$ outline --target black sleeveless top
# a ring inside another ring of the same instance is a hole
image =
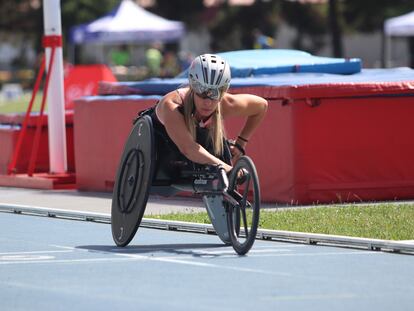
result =
[[[155,111],[156,105],[138,113],[140,116],[147,115],[151,117],[153,125],[156,150],[155,180],[167,180],[179,178],[182,170],[193,170],[201,164],[194,163],[188,159],[181,153],[176,145],[168,135],[164,125],[160,121],[157,116]],[[209,152],[214,155],[213,144],[208,134],[208,129],[197,125],[196,130],[196,142],[205,148]],[[222,155],[216,156],[224,162],[231,165],[231,155],[229,146],[227,140],[223,138],[223,142],[224,146]],[[179,111],[183,114],[183,108],[179,107]]]

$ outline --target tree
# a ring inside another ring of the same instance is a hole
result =
[[[202,16],[205,11],[205,8],[203,4],[203,0],[190,0],[192,1],[184,0],[157,0],[155,6],[148,9],[165,18],[173,20],[178,20],[184,22],[188,27],[192,28],[196,28],[202,19]]]
[[[343,31],[342,26],[342,13],[340,9],[340,5],[337,0],[329,0],[329,22],[331,38],[332,49],[334,57],[343,57],[343,53],[342,34]]]
[[[216,51],[222,51],[238,49],[248,49],[253,47],[253,35],[252,30],[259,29],[265,34],[272,37],[274,36],[279,20],[278,12],[281,3],[277,1],[263,1],[257,0],[252,6],[231,6],[225,2],[217,11],[216,17],[209,24],[210,33],[214,39],[212,43],[212,49]]]
[[[18,32],[28,32],[39,31],[42,24],[42,19],[41,0],[36,1],[24,0],[2,0],[0,3],[0,30],[7,32],[11,31]]]
[[[315,4],[286,1],[282,1],[281,12],[283,19],[297,30],[297,35],[293,43],[294,48],[316,54],[325,44],[325,36],[327,33],[328,25],[326,10],[326,4]]]
[[[378,31],[383,31],[383,26],[386,19],[410,12],[414,10],[414,1],[410,0],[367,0],[363,1],[353,0],[347,0],[344,12],[344,17],[349,28],[353,31],[369,32]],[[409,38],[409,50],[411,61],[410,67],[414,67],[414,36]],[[382,57],[383,62],[382,66],[386,66],[384,54]],[[384,38],[382,53],[385,52],[384,48],[385,40]],[[384,32],[382,37],[385,38]]]
[[[41,38],[43,35],[43,0],[0,0],[0,31],[19,33],[23,33],[35,36],[36,48],[38,52],[42,49],[41,42]],[[119,0],[102,0],[98,1],[92,0],[67,0],[61,1],[62,23],[62,27],[64,38],[69,32],[70,27],[82,23],[91,21],[105,14],[119,4]]]
[[[414,10],[414,2],[411,0],[366,0],[362,1],[358,0],[346,0],[344,3],[344,19],[350,30],[354,30],[366,32],[371,32],[377,30],[382,29],[385,19],[403,14]]]
[[[79,24],[91,22],[96,19],[105,15],[112,10],[119,4],[119,0],[102,0],[98,1],[92,0],[66,0],[61,2],[62,25],[63,33],[67,36],[71,27]]]

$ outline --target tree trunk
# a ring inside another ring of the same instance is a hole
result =
[[[409,42],[409,55],[410,67],[413,68],[414,68],[414,37],[410,37],[408,38]]]
[[[343,57],[342,33],[341,16],[338,6],[338,0],[329,0],[329,23],[331,36],[331,40],[333,55],[335,57]]]

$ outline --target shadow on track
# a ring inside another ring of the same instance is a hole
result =
[[[146,245],[134,246],[120,247],[105,245],[90,245],[78,246],[75,248],[94,252],[104,253],[119,254],[135,254],[158,253],[170,254],[179,255],[189,255],[195,257],[203,257],[207,256],[212,257],[219,257],[225,254],[223,254],[208,252],[207,249],[212,248],[211,249],[231,247],[220,243],[215,244],[213,243],[205,244],[207,243],[197,244],[191,243],[189,244],[162,244]],[[206,253],[194,251],[198,249],[206,250]]]

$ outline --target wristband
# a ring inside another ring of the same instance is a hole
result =
[[[241,145],[236,142],[232,140],[228,142],[230,143],[229,144],[237,148],[242,154],[243,155],[245,155],[246,154],[245,150]]]
[[[245,137],[239,136],[238,135],[238,139],[240,139],[242,141],[247,143],[249,140],[244,138]]]

